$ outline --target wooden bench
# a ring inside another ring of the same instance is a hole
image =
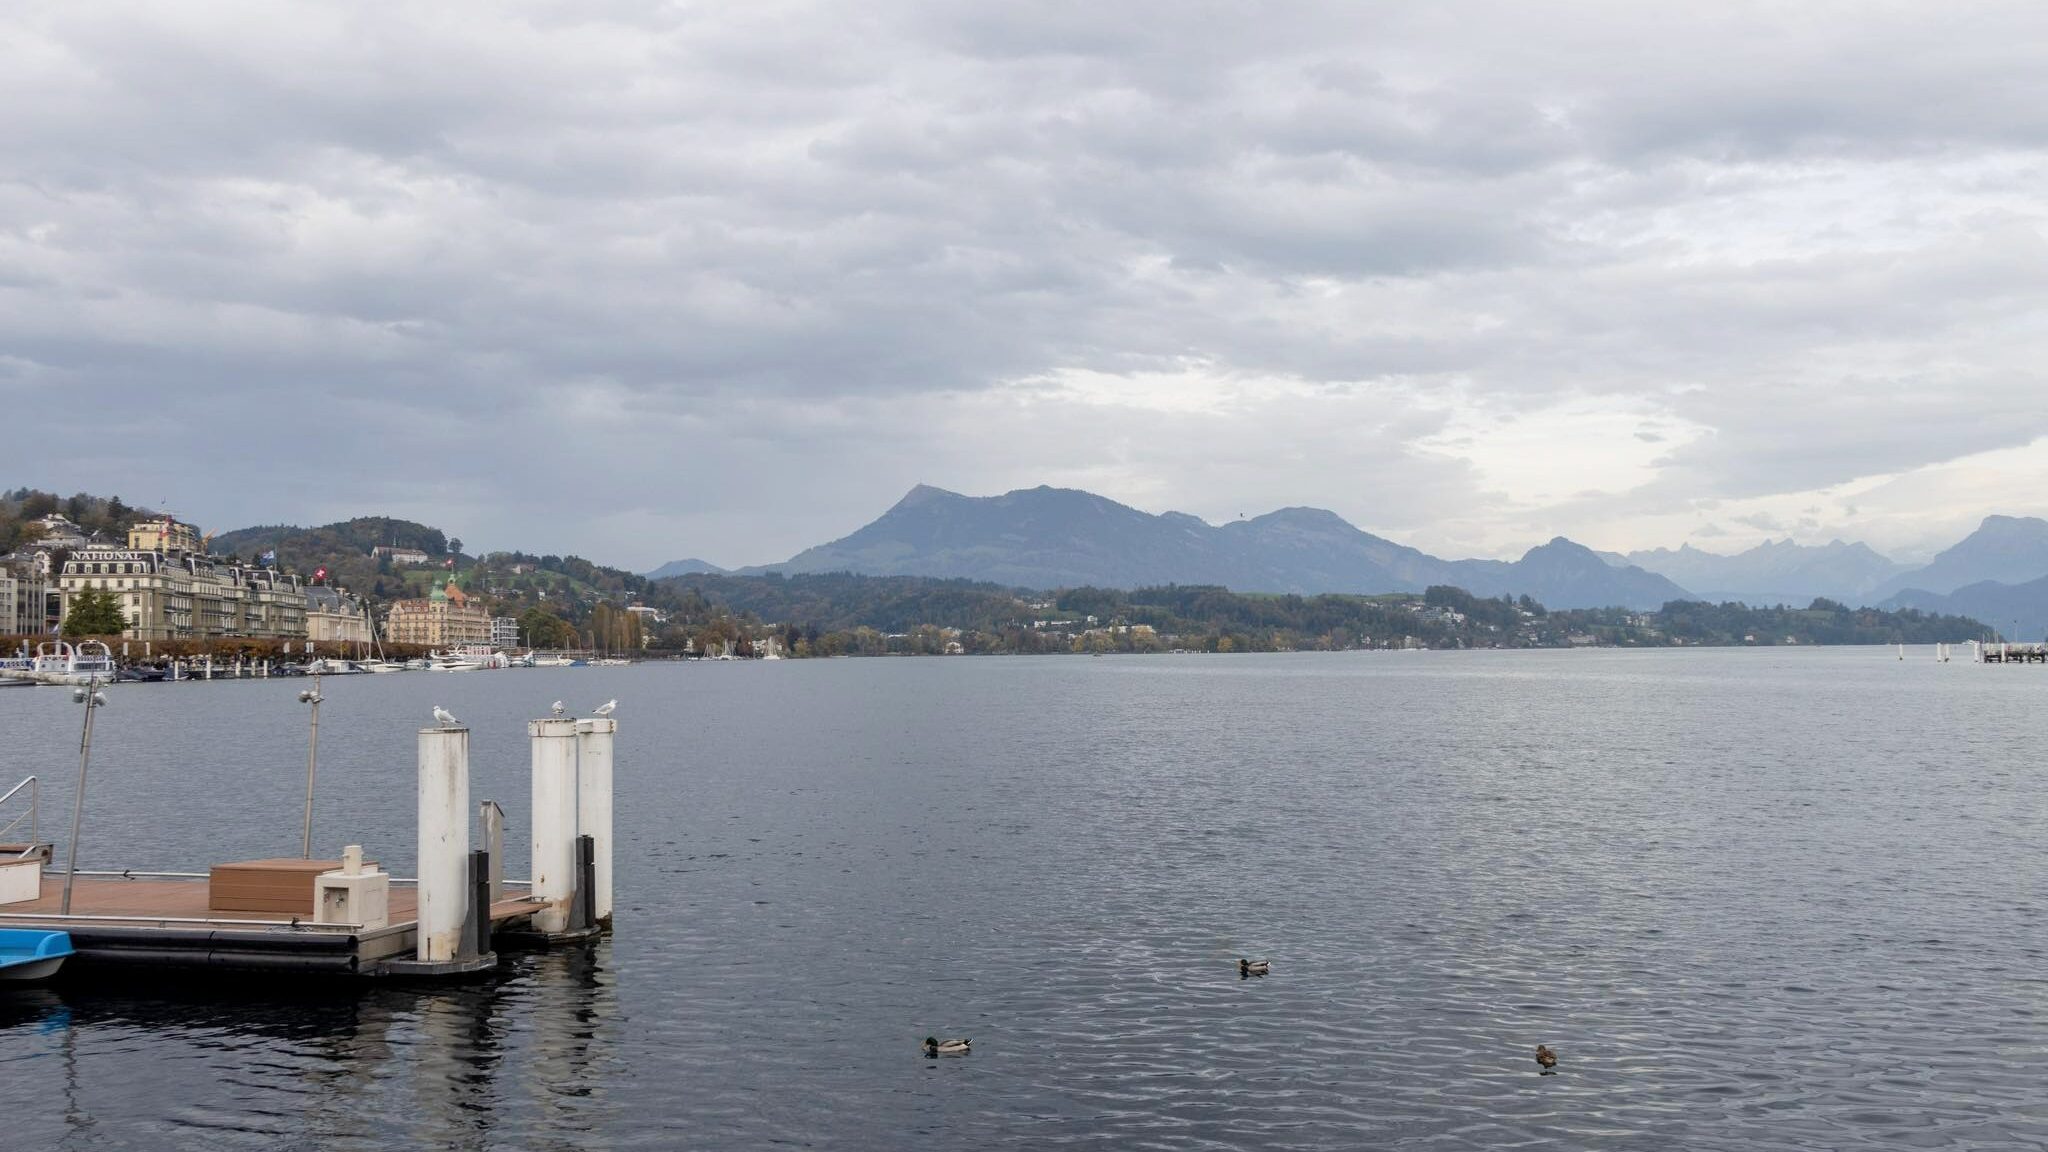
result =
[[[209,911],[217,913],[267,913],[311,918],[314,911],[314,880],[321,873],[340,869],[339,860],[309,860],[297,858],[278,858],[221,864],[211,867],[209,875]],[[375,861],[365,861],[365,868],[375,868]]]

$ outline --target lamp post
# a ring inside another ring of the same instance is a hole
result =
[[[310,844],[315,777],[317,761],[317,749],[319,710],[323,697],[319,690],[320,676],[316,673],[314,677],[314,688],[299,692],[298,701],[311,705],[311,715],[306,793],[303,823],[302,846],[302,859],[310,859]]]
[[[106,696],[99,690],[97,676],[90,677],[87,685],[74,690],[73,701],[85,705],[81,742],[81,762],[78,780],[74,795],[74,808],[67,850],[66,875],[59,914],[69,915],[71,910],[83,805],[86,784],[94,711],[106,703]]]

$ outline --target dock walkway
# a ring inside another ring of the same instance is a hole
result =
[[[70,916],[61,915],[61,876],[49,877],[39,898],[0,907],[0,927],[58,930],[70,933],[80,966],[143,964],[158,967],[260,971],[327,972],[342,975],[381,975],[386,961],[411,958],[417,945],[418,890],[411,884],[393,883],[389,893],[389,923],[376,929],[314,923],[308,918],[213,912],[207,878],[157,874],[80,874],[75,881]],[[525,893],[508,894],[488,907],[493,932],[522,929],[543,904]]]

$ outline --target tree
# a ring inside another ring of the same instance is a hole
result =
[[[83,588],[73,595],[62,628],[63,634],[70,637],[119,635],[127,629],[128,623],[115,593],[103,589]]]
[[[576,630],[567,620],[541,607],[528,608],[519,618],[519,626],[527,646],[533,648],[550,648],[557,649],[575,647],[577,640]]]
[[[447,551],[452,554],[461,555],[463,548],[462,541],[458,538],[450,537],[447,541]]]

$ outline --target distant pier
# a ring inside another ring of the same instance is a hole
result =
[[[1985,663],[2021,663],[2048,664],[2048,643],[1984,643],[1979,650],[1979,661]]]

